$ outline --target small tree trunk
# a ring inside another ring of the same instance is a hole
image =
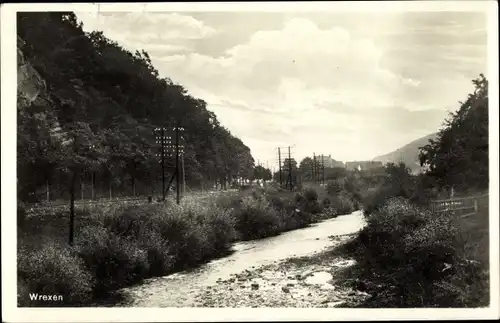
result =
[[[84,182],[82,177],[81,186],[81,200],[85,199],[84,198]]]
[[[73,246],[74,236],[74,229],[75,211],[75,206],[74,208],[75,201],[76,189],[75,185],[76,183],[77,173],[74,169],[71,181],[70,190],[70,212],[69,233],[69,244]]]
[[[46,182],[46,201],[49,202],[50,200],[50,187],[48,179]]]
[[[92,190],[92,200],[95,200],[95,172],[92,172],[92,188],[91,186]]]

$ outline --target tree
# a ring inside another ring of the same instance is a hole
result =
[[[272,178],[271,170],[268,169],[260,165],[257,165],[256,167],[255,165],[253,179],[261,180],[266,181],[271,180]]]
[[[72,183],[73,188],[80,182],[85,181],[82,174],[92,178],[93,185],[101,191],[107,191],[112,185],[117,194],[131,194],[139,183],[146,183],[153,192],[162,173],[155,154],[160,150],[152,130],[157,127],[174,127],[180,123],[185,130],[185,150],[184,159],[186,180],[189,185],[200,187],[220,181],[223,185],[235,176],[250,178],[253,174],[254,161],[250,149],[219,122],[215,114],[207,109],[205,101],[193,97],[179,84],[166,77],[161,78],[146,51],[140,50],[133,53],[126,50],[117,43],[107,38],[99,31],[85,33],[75,14],[71,12],[26,12],[18,14],[17,34],[22,45],[20,52],[25,60],[40,77],[36,100],[24,100],[26,93],[19,93],[20,107],[18,114],[18,160],[19,200],[35,199],[37,190],[44,188],[47,181],[58,187]],[[172,172],[175,165],[174,159],[166,158],[168,172]],[[70,199],[74,199],[74,189],[69,189],[70,194]],[[66,198],[63,191],[59,197]],[[96,184],[95,177],[101,180]]]
[[[431,140],[429,144],[421,148],[420,157],[420,164],[427,168],[427,174],[435,179],[439,188],[453,187],[457,190],[477,189],[482,190],[488,188],[489,178],[488,129],[488,81],[482,73],[479,78],[472,81],[475,88],[473,93],[469,94],[465,102],[460,102],[461,106],[458,110],[450,115],[439,132],[435,140]]]
[[[312,181],[313,179],[313,162],[312,158],[308,157],[305,157],[300,163],[299,170],[303,180],[308,181]]]

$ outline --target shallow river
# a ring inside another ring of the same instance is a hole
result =
[[[351,214],[340,216],[334,219],[329,219],[306,228],[287,232],[277,236],[259,240],[234,243],[233,248],[235,252],[226,257],[209,262],[196,269],[182,272],[163,277],[149,279],[139,285],[126,288],[119,292],[125,299],[117,306],[138,307],[185,307],[200,306],[195,299],[201,290],[216,284],[218,280],[229,279],[231,275],[237,274],[247,270],[251,270],[290,258],[308,256],[321,251],[334,243],[329,237],[333,235],[342,235],[354,233],[361,229],[364,225],[363,216],[359,210]]]

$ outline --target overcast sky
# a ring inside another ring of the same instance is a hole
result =
[[[116,13],[77,13],[87,31],[99,30],[129,50],[145,49],[161,75],[181,84],[194,96],[206,100],[208,109],[215,112],[222,124],[249,146],[255,159],[271,166],[277,160],[275,147],[294,145],[293,152],[299,162],[304,156],[323,153],[341,161],[368,160],[396,149],[413,140],[437,131],[449,111],[456,110],[473,88],[471,81],[481,73],[487,74],[486,51],[486,15],[479,13],[456,12],[356,13],[282,13],[220,12]]]

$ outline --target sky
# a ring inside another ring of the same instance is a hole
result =
[[[472,80],[482,73],[487,76],[487,38],[486,15],[476,12],[378,12],[369,13],[342,12],[189,12],[126,12],[76,13],[87,31],[98,30],[130,51],[145,49],[161,75],[183,85],[191,95],[207,101],[207,108],[215,113],[221,123],[250,148],[255,160],[268,167],[276,165],[278,147],[291,146],[292,157],[299,161],[306,156],[324,154],[341,161],[368,160],[396,149],[416,139],[437,131],[450,111],[454,111],[473,89]]]

